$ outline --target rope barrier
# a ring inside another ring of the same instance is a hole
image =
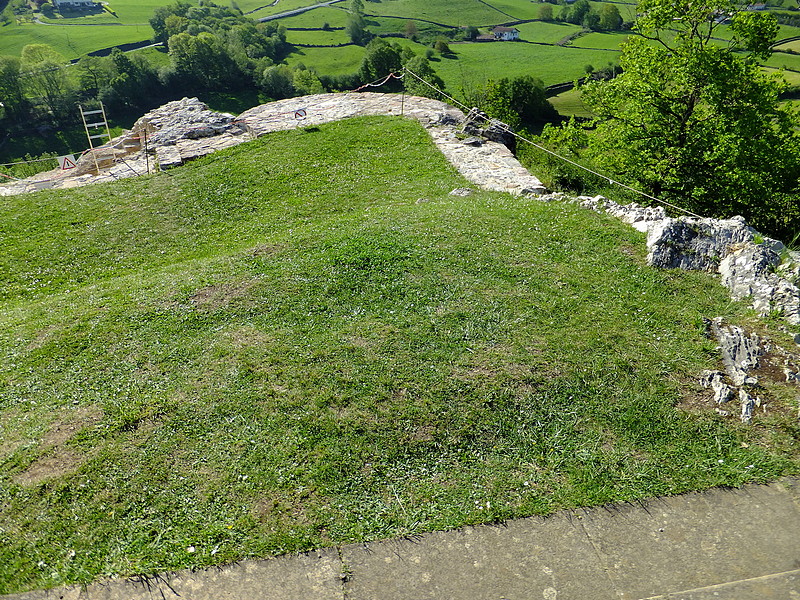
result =
[[[611,184],[621,187],[648,199],[663,205],[697,218],[704,218],[699,215],[688,210],[653,196],[591,169],[557,153],[520,135],[514,131],[506,124],[494,119],[488,119],[484,116],[483,118],[500,127],[503,131],[528,144],[576,167],[607,181]],[[471,115],[479,114],[484,115],[486,114],[474,108],[470,109],[465,105],[436,87],[405,67],[404,66],[403,70],[451,101],[464,109],[468,110]]]
[[[365,84],[351,91],[352,92],[358,92],[364,89],[371,87],[380,87],[385,84],[391,79],[403,80],[403,74],[399,75],[391,72],[385,78],[377,80],[373,82]]]
[[[30,160],[13,162],[9,163],[0,163],[0,167],[10,166],[23,164],[27,164],[35,162],[52,161],[56,161],[58,157],[52,157],[48,158],[32,159]],[[73,151],[67,154],[75,154]]]

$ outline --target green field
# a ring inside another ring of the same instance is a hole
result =
[[[289,30],[286,37],[288,43],[296,44],[333,45],[343,43],[349,43],[350,39],[345,32],[340,30],[332,31],[293,31]]]
[[[775,53],[763,64],[773,68],[800,71],[800,55],[781,53]]]
[[[580,117],[592,117],[593,115],[583,103],[580,98],[580,92],[576,88],[553,97],[547,99],[562,116],[569,116],[574,115]]]
[[[316,0],[280,0],[272,6],[272,2],[261,0],[245,0],[241,3],[238,3],[241,10],[249,14],[254,18],[259,18],[284,12],[317,4]]]
[[[701,369],[717,367],[716,345],[704,336],[703,318],[719,316],[746,325],[751,314],[708,274],[657,270],[645,265],[645,237],[620,221],[572,205],[479,191],[466,199],[448,195],[451,189],[468,185],[436,149],[424,129],[410,120],[374,117],[275,134],[152,177],[0,199],[0,426],[0,594],[112,575],[146,574],[512,518],[779,477],[797,471],[796,397],[776,395],[750,428],[714,414],[712,401],[693,383]]]
[[[582,36],[575,40],[572,44],[574,47],[592,49],[618,50],[619,46],[631,35],[627,32],[593,32]]]
[[[487,80],[526,75],[531,75],[540,79],[547,85],[573,80],[585,74],[585,66],[591,64],[597,69],[616,61],[618,54],[610,51],[535,45],[516,42],[481,43],[452,45],[456,58],[443,58],[433,65],[435,70],[451,89],[457,89],[464,80],[473,83]]]
[[[119,44],[142,41],[150,38],[153,32],[149,25],[67,26],[47,26],[28,23],[20,25],[10,25],[2,28],[0,38],[0,55],[19,56],[24,45],[38,43],[48,44],[69,59],[76,58],[89,52]]]
[[[570,35],[582,30],[581,26],[564,23],[550,22],[540,22],[525,23],[515,26],[520,32],[520,39],[524,41],[532,41],[553,44]]]
[[[285,18],[280,20],[280,24],[286,27],[321,28],[324,23],[328,23],[332,27],[345,27],[348,21],[349,13],[345,10],[333,7],[324,7],[294,16]]]
[[[479,0],[464,0],[457,2],[450,0],[385,0],[379,3],[365,2],[365,13],[380,16],[393,16],[408,19],[416,19],[433,21],[451,26],[488,25],[509,21],[508,17]]]
[[[358,70],[364,55],[364,48],[357,46],[346,46],[339,48],[299,48],[287,57],[286,62],[291,66],[301,63],[308,67],[313,66],[321,74],[336,75],[349,74]]]

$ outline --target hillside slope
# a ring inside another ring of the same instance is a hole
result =
[[[756,480],[797,471],[796,423],[770,413],[749,429],[711,414],[710,399],[692,381],[717,361],[712,343],[703,337],[703,316],[745,321],[748,313],[704,274],[653,270],[644,264],[642,235],[613,219],[569,205],[476,190],[470,197],[450,196],[451,189],[467,186],[417,123],[397,118],[367,117],[270,135],[158,175],[82,188],[0,199],[0,273],[3,295],[0,313],[0,593],[123,574],[150,573],[494,520]]]

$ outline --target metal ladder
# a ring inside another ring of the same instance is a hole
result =
[[[97,174],[101,173],[94,140],[105,138],[111,139],[110,132],[103,103],[100,101],[100,109],[92,110],[86,110],[79,104],[79,108],[89,145],[89,150],[93,157]],[[93,115],[101,115],[101,119],[94,122],[89,122],[86,117],[94,117],[90,120],[98,119]],[[114,157],[113,148],[110,159],[113,166]],[[97,133],[101,128],[105,132]]]

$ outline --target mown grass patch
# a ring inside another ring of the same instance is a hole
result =
[[[434,148],[422,127],[402,119],[366,118],[272,135],[158,175],[106,185],[1,200],[0,425],[9,432],[0,447],[0,593],[92,579],[105,574],[149,573],[476,523],[769,478],[796,470],[797,448],[781,422],[773,426],[777,442],[754,442],[764,429],[739,427],[707,413],[690,414],[675,408],[684,398],[699,394],[690,382],[699,370],[716,364],[714,344],[703,336],[702,317],[744,318],[747,313],[704,274],[653,270],[644,264],[643,236],[617,221],[574,206],[481,191],[467,198],[449,196],[450,189],[468,185]]]
[[[322,7],[293,16],[280,19],[280,24],[286,27],[304,27],[313,28],[322,27],[326,22],[332,27],[346,27],[349,17],[349,12],[339,5],[334,5],[329,7]],[[256,17],[259,15],[252,15]]]
[[[460,26],[497,24],[508,20],[507,16],[496,10],[486,3],[475,0],[464,0],[455,4],[450,0],[388,0],[378,3],[366,3],[364,13],[377,16],[391,16],[432,21],[451,26]]]
[[[22,48],[29,44],[49,44],[57,51],[69,59],[77,58],[89,52],[119,44],[146,40],[152,36],[152,30],[149,25],[100,25],[52,26],[25,23],[21,24],[10,24],[4,27],[0,36],[0,55],[20,56]]]

